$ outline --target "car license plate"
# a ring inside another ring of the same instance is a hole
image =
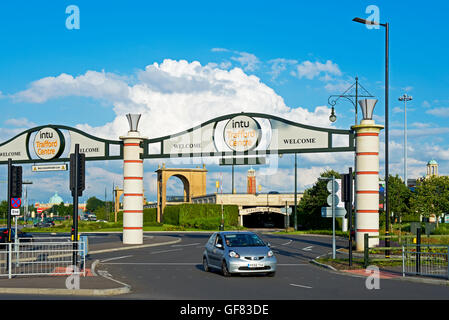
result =
[[[264,263],[249,263],[248,266],[250,268],[255,268],[264,267]]]

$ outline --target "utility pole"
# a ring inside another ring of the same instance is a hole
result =
[[[294,211],[293,215],[294,221],[294,229],[296,232],[297,228],[297,155],[295,152],[295,166],[294,164],[295,170],[295,179],[294,192]]]

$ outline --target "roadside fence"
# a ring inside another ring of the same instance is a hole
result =
[[[39,237],[35,239],[29,239],[14,243],[6,243],[0,244],[0,277],[26,276],[47,275],[53,276],[64,275],[79,274],[85,276],[85,263],[87,251],[87,240],[83,238],[79,241],[73,242],[66,238],[62,238],[56,239],[53,237],[49,239]],[[76,268],[73,268],[73,258],[76,254]]]

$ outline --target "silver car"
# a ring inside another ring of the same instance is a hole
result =
[[[253,232],[232,232],[217,232],[212,235],[207,242],[203,255],[203,269],[208,272],[211,268],[220,270],[224,276],[229,276],[235,273],[265,273],[271,276],[275,276],[277,261],[268,244],[263,241]]]

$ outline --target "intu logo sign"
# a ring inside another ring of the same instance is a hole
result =
[[[49,160],[54,158],[59,157],[64,149],[64,138],[59,130],[47,127],[40,130],[36,133],[33,144],[36,155],[41,159],[45,160]]]
[[[238,116],[229,120],[224,129],[224,140],[227,146],[234,151],[242,152],[251,150],[257,147],[261,137],[261,128],[258,122],[252,118],[247,116]]]

